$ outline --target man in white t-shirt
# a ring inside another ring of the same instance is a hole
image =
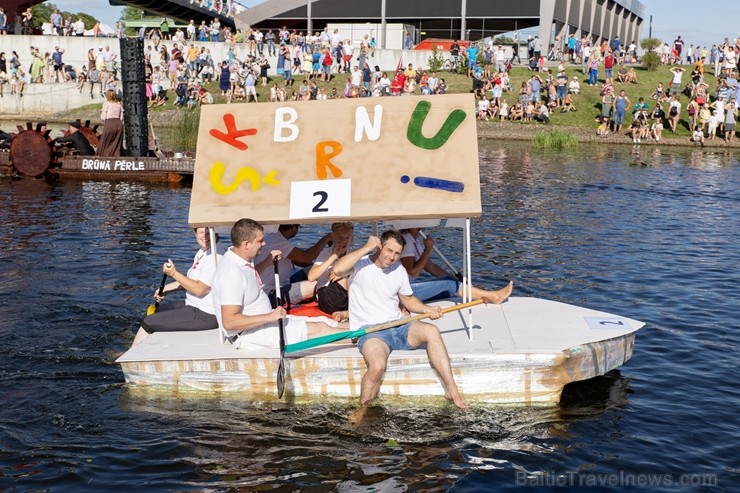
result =
[[[326,322],[304,317],[286,316],[286,310],[281,306],[273,308],[261,285],[262,281],[258,271],[272,264],[272,255],[279,255],[278,251],[273,251],[259,264],[255,265],[254,261],[265,244],[264,230],[260,224],[251,219],[243,218],[232,227],[231,234],[232,247],[225,253],[217,268],[212,288],[213,303],[219,326],[228,338],[239,348],[265,347],[279,348],[278,320],[285,319],[284,327],[286,344],[293,344],[307,339],[340,331],[336,322],[323,318]]]
[[[371,236],[365,246],[338,259],[333,268],[334,274],[341,277],[351,274],[349,296],[350,328],[354,330],[403,318],[399,304],[410,312],[428,314],[432,320],[442,317],[441,308],[426,305],[413,295],[406,271],[398,261],[406,241],[399,232],[390,230],[382,234],[380,238]],[[393,350],[409,350],[425,346],[430,362],[442,378],[446,397],[460,408],[468,407],[455,382],[445,344],[437,327],[430,323],[415,321],[404,325],[368,334],[358,339],[358,346],[368,368],[362,378],[360,402],[360,419],[366,407],[378,394],[384,375],[388,358]]]

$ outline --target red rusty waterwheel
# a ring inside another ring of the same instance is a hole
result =
[[[37,124],[35,130],[31,122],[27,122],[25,130],[20,124],[18,127],[19,132],[13,138],[10,144],[10,160],[16,170],[20,173],[26,176],[36,177],[44,174],[50,166],[55,155],[51,138],[49,138],[50,130],[45,128],[45,124]]]

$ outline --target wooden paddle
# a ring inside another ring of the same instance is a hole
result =
[[[365,328],[361,328],[356,330],[336,333],[318,337],[285,346],[285,352],[293,352],[307,349],[326,344],[349,338],[354,338],[363,336],[367,334],[395,327],[430,317],[427,313],[404,318]],[[458,311],[467,308],[483,303],[483,298],[465,303],[444,308],[441,310],[442,314]]]
[[[284,361],[284,355],[286,351],[286,348],[284,332],[284,323],[282,318],[278,319],[279,329],[280,360],[277,372],[277,386],[278,398],[281,399],[284,393],[285,372]],[[281,306],[280,292],[281,286],[279,275],[278,264],[279,260],[278,257],[273,257],[273,261],[275,281],[275,294],[277,307]]]
[[[149,305],[147,312],[147,316],[154,314],[160,302],[158,299],[154,304]],[[166,282],[167,278],[167,274],[163,274],[163,276],[159,287],[158,294],[161,298]],[[171,266],[171,264],[167,264],[167,268]]]

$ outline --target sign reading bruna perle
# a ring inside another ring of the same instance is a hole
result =
[[[189,219],[190,226],[230,226],[240,218],[249,217],[265,224],[293,222],[310,223],[340,221],[390,220],[404,218],[473,217],[481,214],[476,124],[472,94],[410,97],[355,98],[338,100],[202,106]]]

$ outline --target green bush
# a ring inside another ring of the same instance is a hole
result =
[[[556,149],[573,148],[578,145],[578,140],[575,136],[558,129],[554,129],[549,131],[543,131],[539,132],[533,136],[532,140],[533,146],[543,149]]]
[[[644,68],[648,71],[656,71],[661,63],[661,57],[655,51],[651,51],[644,54],[641,59],[642,64]]]
[[[436,45],[432,47],[431,55],[428,59],[429,69],[434,72],[438,72],[442,70],[444,65],[444,59],[437,49]]]
[[[660,64],[661,58],[655,50],[662,46],[661,40],[657,38],[646,38],[640,41],[640,45],[645,52],[641,59],[641,61],[645,69],[649,71],[656,71]]]
[[[200,107],[195,111],[182,111],[179,116],[179,120],[175,127],[175,133],[174,137],[176,149],[183,150],[195,149],[197,143],[200,115]]]

